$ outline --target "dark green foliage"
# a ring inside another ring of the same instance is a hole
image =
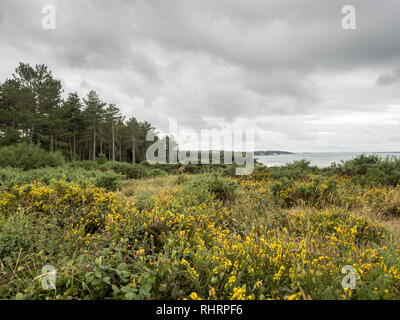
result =
[[[155,168],[156,169],[147,169],[146,172],[146,177],[159,176],[165,176],[169,174],[165,171],[164,170]]]
[[[95,186],[104,188],[110,190],[114,191],[118,188],[121,175],[118,174],[112,171],[108,171],[98,175],[95,180]]]
[[[397,157],[388,157],[384,159],[376,155],[365,156],[367,155],[361,155],[352,160],[346,161],[334,168],[335,172],[341,175],[350,176],[354,182],[363,185],[388,185],[395,186],[400,184],[400,159]]]
[[[340,165],[338,167],[339,174],[351,176],[360,175],[365,175],[370,168],[375,168],[378,166],[382,159],[379,157],[375,155],[368,156],[364,155],[360,155],[355,158],[355,159],[344,162]]]
[[[198,195],[202,195],[209,194],[218,199],[223,201],[228,200],[234,200],[235,194],[237,187],[237,183],[231,179],[227,178],[215,173],[211,174],[206,173],[197,177],[187,185],[186,190],[187,193],[193,193]]]
[[[311,174],[327,177],[333,174],[350,177],[353,183],[364,185],[382,185],[395,186],[400,184],[400,159],[397,157],[391,157],[383,158],[377,155],[360,155],[352,159],[332,166],[328,168],[320,168],[310,166],[308,161],[304,160],[294,162],[285,166],[268,168],[264,167],[260,168],[255,168],[253,175],[258,175],[262,178],[264,174],[274,180],[286,179],[293,180],[304,180]]]
[[[101,153],[101,154],[98,155],[96,159],[96,162],[101,165],[101,164],[105,164],[107,162],[107,158],[106,155]]]
[[[286,165],[286,166],[281,167],[267,168],[271,178],[278,179],[282,178],[295,179],[301,179],[306,177],[310,173],[315,173],[321,170],[314,166],[314,167],[310,166],[310,162],[306,160],[301,160],[299,161],[295,161],[292,163]]]
[[[126,178],[131,179],[137,179],[144,178],[146,175],[146,169],[144,166],[137,164],[133,165],[128,163],[112,162],[108,162],[98,168],[102,169],[111,170],[117,173],[124,175]]]
[[[5,168],[0,168],[0,189],[9,188],[15,185],[21,185],[31,183],[34,181],[39,181],[46,184],[50,184],[54,180],[77,183],[81,186],[85,186],[89,183],[94,182],[95,178],[103,172],[96,170],[88,170],[81,168],[75,168],[68,165],[65,165],[53,168],[49,167],[36,169],[27,171],[17,168],[13,168],[9,167]]]
[[[138,164],[133,165],[128,163],[112,162],[110,161],[98,167],[101,170],[111,170],[124,176],[129,179],[137,179],[154,176],[163,175],[167,175],[167,172],[159,168],[155,168],[151,165],[146,166]]]
[[[32,66],[20,62],[12,77],[0,84],[0,146],[6,146],[22,142],[38,145],[48,151],[60,151],[67,159],[94,160],[100,157],[100,165],[108,159],[124,162],[137,163],[145,159],[146,150],[153,142],[145,140],[148,132],[154,129],[150,123],[137,121],[134,117],[127,120],[121,116],[119,108],[113,104],[108,104],[101,99],[96,91],[91,90],[83,100],[75,93],[68,93],[67,99],[63,100],[61,95],[62,91],[61,81],[54,78],[51,72],[46,65],[38,65]]]
[[[48,152],[36,145],[29,145],[21,143],[16,145],[0,148],[0,166],[5,167],[13,167],[20,168],[25,170],[29,170],[43,167],[47,166],[54,167],[59,166],[64,164],[64,159],[62,155],[58,152]]]

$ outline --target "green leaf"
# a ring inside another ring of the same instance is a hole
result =
[[[137,298],[136,294],[132,292],[129,292],[125,294],[125,298],[128,300],[133,300]]]
[[[108,284],[110,284],[110,277],[105,277],[103,278],[103,282],[104,282]]]
[[[113,292],[115,293],[119,293],[120,291],[120,290],[117,286],[113,285],[112,286]]]
[[[122,263],[118,265],[116,269],[118,271],[122,271],[126,269],[127,265],[126,263]]]

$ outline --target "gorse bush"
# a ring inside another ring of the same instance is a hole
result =
[[[223,204],[219,201],[187,205],[182,199],[191,195],[182,193],[185,186],[197,186],[202,189],[218,187],[212,190],[221,190],[220,183],[232,184],[225,178],[205,174],[191,177],[184,185],[173,191],[160,188],[157,194],[143,189],[140,197],[133,202],[125,200],[113,193],[90,185],[83,187],[63,181],[54,181],[48,186],[37,183],[15,187],[0,194],[0,252],[3,266],[0,298],[40,299],[236,299],[395,299],[400,297],[397,289],[400,284],[399,266],[400,258],[384,227],[366,217],[360,217],[340,208],[319,210],[313,208],[271,211],[256,216],[250,192],[264,198],[269,196],[259,181],[241,180],[239,188],[249,188],[247,193],[238,193],[235,202]],[[56,290],[43,290],[40,280],[41,267],[48,263],[57,269]],[[353,265],[359,278],[356,290],[344,290],[340,284],[343,277],[341,270],[344,265]],[[167,182],[168,177],[158,177],[153,183]],[[176,186],[174,178],[169,182]]]
[[[386,185],[395,186],[400,184],[400,159],[394,156],[385,158],[385,159],[377,155],[359,155],[353,159],[345,161],[328,168],[320,168],[310,165],[309,161],[305,160],[297,161],[282,167],[259,168],[255,168],[252,179],[255,179],[257,175],[261,177],[263,175],[267,175],[272,179],[278,180],[283,178],[293,180],[307,179],[309,175],[320,175],[324,177],[328,177],[333,175],[337,175],[351,178],[353,183],[361,185]]]
[[[112,171],[108,171],[98,175],[95,180],[95,186],[103,188],[114,191],[118,188],[120,180],[122,176]]]
[[[166,175],[167,172],[159,168],[154,167],[150,165],[149,166],[145,166],[138,164],[133,165],[128,163],[112,162],[108,162],[98,167],[101,170],[111,170],[115,172],[124,176],[129,179],[138,179],[142,178],[162,175]]]
[[[161,169],[156,168],[154,169],[148,169],[146,172],[146,177],[162,176],[166,176],[168,173],[165,171]]]
[[[229,177],[225,175],[232,168],[204,167],[201,174],[186,174],[183,165],[170,169],[166,166],[137,165],[88,161],[30,170],[9,167],[0,169],[0,247],[1,265],[0,298],[9,299],[284,299],[400,299],[400,252],[398,248],[400,237],[395,229],[400,210],[400,187],[379,182],[395,164],[391,162],[370,162],[365,169],[354,168],[354,174],[345,174],[337,167],[321,170],[302,163],[286,168],[256,168],[251,176]],[[49,263],[57,269],[56,290],[44,290],[40,283],[41,267]],[[342,268],[346,265],[354,266],[358,279],[355,291],[342,288]],[[166,172],[180,173],[176,176],[165,176]],[[374,169],[379,169],[384,175],[378,174]]]
[[[115,183],[105,183],[99,181],[106,181],[108,176],[110,182],[118,177],[118,181],[122,176],[117,174],[112,171],[108,172],[94,169],[88,170],[83,168],[75,167],[69,164],[67,164],[62,166],[41,168],[27,171],[22,169],[9,167],[5,168],[0,168],[0,189],[5,189],[10,188],[15,185],[19,185],[28,184],[37,181],[47,185],[51,183],[52,180],[62,180],[68,182],[72,182],[81,186],[85,186],[91,183],[95,184],[99,184],[103,187],[111,186],[115,189]]]
[[[334,179],[311,175],[307,179],[296,181],[286,178],[282,178],[277,181],[272,183],[270,188],[271,188],[272,193],[275,197],[276,202],[285,207],[288,207],[301,204],[312,206],[322,207],[339,202],[338,182]]]
[[[15,185],[22,184],[26,184],[32,181],[30,177],[28,177],[29,174],[21,169],[17,168],[8,167],[6,168],[0,168],[0,189],[11,187]]]
[[[110,161],[103,162],[102,160],[98,161],[92,161],[87,160],[83,161],[75,161],[70,164],[75,168],[83,168],[87,170],[96,170],[105,172],[108,171],[112,171],[118,174],[122,175],[127,179],[139,179],[143,178],[147,176],[157,175],[157,173],[165,174],[165,171],[152,171],[157,169],[152,166],[146,166],[139,164],[132,164],[124,162]]]
[[[181,163],[173,164],[148,164],[145,160],[139,164],[133,164],[124,162],[110,161],[105,161],[96,159],[96,161],[91,161],[87,160],[83,161],[73,161],[70,163],[73,168],[84,168],[88,170],[94,170],[107,171],[111,170],[123,176],[128,179],[139,179],[147,177],[159,176],[163,176],[167,174],[177,174],[186,173],[193,174],[202,173],[219,172],[223,173],[229,171],[229,175],[232,175],[232,165],[205,165],[179,164]]]
[[[372,155],[368,156],[364,155],[360,155],[353,159],[340,164],[335,168],[335,172],[341,175],[351,177],[354,183],[357,183],[363,185],[386,185],[395,186],[400,184],[400,159],[397,157],[388,157],[384,159],[376,155]]]
[[[316,173],[321,170],[314,166],[314,167],[310,166],[310,162],[306,160],[299,160],[281,167],[263,168],[259,170],[263,171],[264,170],[268,172],[269,176],[274,179],[286,178],[287,179],[302,179],[306,177],[311,173]]]
[[[207,173],[198,176],[194,179],[186,186],[186,192],[204,196],[209,194],[217,199],[225,201],[226,200],[234,200],[235,194],[237,187],[237,183],[229,178],[223,177],[218,174]]]
[[[54,167],[59,166],[64,164],[64,159],[60,152],[48,152],[36,145],[30,145],[21,143],[16,145],[0,148],[0,167],[15,167],[20,168],[24,170],[29,170],[43,167],[47,166]]]
[[[73,161],[69,163],[72,168],[83,168],[87,170],[100,170],[100,164],[99,164],[95,161],[88,160],[84,160],[82,161]]]
[[[376,155],[372,155],[368,156],[362,154],[351,160],[344,162],[340,165],[338,167],[341,174],[351,176],[360,175],[364,175],[368,173],[368,169],[379,167],[377,166],[383,161],[380,157]]]

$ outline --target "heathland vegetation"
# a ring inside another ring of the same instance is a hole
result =
[[[235,165],[149,164],[144,160],[147,132],[153,129],[149,123],[123,119],[114,104],[106,106],[92,90],[83,101],[74,92],[62,100],[60,82],[54,79],[46,67],[21,64],[12,79],[0,85],[0,299],[400,299],[400,159],[365,156],[323,169],[310,166],[308,162],[302,161],[276,168],[256,167],[251,175],[235,177]],[[356,288],[342,287],[344,266],[353,266],[356,277]],[[49,264],[56,269],[55,286],[48,291],[41,283],[48,275],[41,269]]]
[[[337,299],[398,299],[400,283],[399,219],[400,213],[400,160],[362,156],[332,168],[318,169],[304,161],[278,168],[257,167],[251,175],[238,177],[231,166],[171,165],[126,164],[117,162],[53,160],[44,167],[38,154],[39,163],[32,163],[28,169],[22,164],[0,168],[0,298],[23,299]],[[56,270],[56,290],[46,290],[42,288],[43,265],[52,265]],[[343,289],[343,266],[353,266],[357,277],[355,289]],[[4,164],[9,153],[23,151],[17,146],[0,149],[0,163]],[[32,153],[46,153],[34,147]]]

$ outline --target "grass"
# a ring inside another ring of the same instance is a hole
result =
[[[108,173],[114,165],[122,175],[121,168],[114,164],[101,171],[98,165],[89,163],[81,164],[92,168],[67,179],[25,180],[32,172],[24,171],[24,183],[4,186],[0,194],[0,298],[9,299],[400,299],[400,272],[400,188],[383,176],[366,184],[365,176],[372,172],[361,163],[364,171],[356,170],[349,163],[342,169],[319,170],[302,163],[277,169],[257,168],[252,175],[244,177],[229,177],[221,171],[189,174],[177,169],[176,174],[148,175],[138,179],[130,179],[126,176],[115,185],[112,173],[107,176],[105,188],[94,185],[98,173]],[[56,290],[44,290],[41,283],[43,265],[54,265],[56,272]],[[341,284],[343,266],[354,266],[357,276],[356,289],[344,289]],[[123,172],[138,172],[124,165]],[[37,169],[55,173],[60,169]],[[93,178],[84,183],[84,174]]]

